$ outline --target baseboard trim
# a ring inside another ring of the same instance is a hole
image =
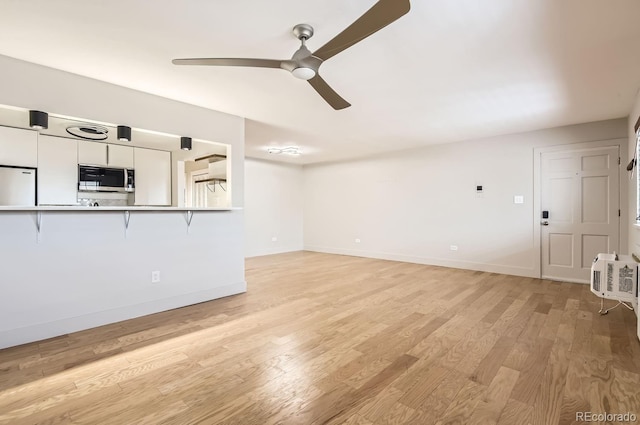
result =
[[[296,247],[289,246],[291,247],[284,247],[276,249],[271,250],[267,250],[253,253],[248,254],[250,255],[245,254],[245,258],[252,258],[270,255],[282,254],[292,252],[296,252],[304,250],[304,248],[300,246],[294,246]]]
[[[336,248],[315,246],[305,246],[304,250],[308,251],[371,258],[420,264],[446,267],[495,273],[526,277],[539,278],[538,273],[531,268],[509,266],[494,264],[432,258],[428,257],[411,256],[393,253],[365,251]]]
[[[184,294],[176,296],[118,308],[72,317],[10,330],[0,331],[0,349],[6,348],[37,341],[118,322],[143,316],[221,298],[246,292],[247,288],[246,280],[237,283],[192,293]]]
[[[562,278],[557,277],[545,276],[544,275],[540,278],[542,279],[560,282],[566,282],[582,284],[590,284],[590,281],[583,279]]]

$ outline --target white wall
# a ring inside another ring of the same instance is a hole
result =
[[[303,202],[303,171],[301,166],[278,163],[252,159],[246,159],[245,164],[245,256],[250,257],[285,252],[303,250],[303,214],[302,210]],[[276,241],[271,240],[275,237]]]
[[[245,291],[244,268],[244,219],[242,209],[226,212],[196,212],[188,233],[185,214],[180,212],[132,212],[129,229],[125,234],[123,212],[44,212],[42,220],[42,230],[38,238],[35,213],[0,212],[0,348],[237,293]],[[244,119],[5,57],[0,56],[0,103],[105,122],[126,123],[133,127],[231,144],[233,167],[233,206],[243,206]],[[161,271],[161,283],[151,284],[151,273],[154,269]]]
[[[635,253],[636,255],[640,255],[640,226],[635,225],[635,218],[637,214],[636,208],[637,196],[637,183],[636,178],[638,171],[636,167],[633,178],[629,178],[628,197],[628,203],[630,230],[629,235],[629,252]],[[628,120],[628,136],[629,140],[628,151],[629,158],[633,157],[636,146],[636,138],[634,128],[636,122],[640,116],[640,92],[636,98],[635,103],[630,113]]]
[[[534,247],[534,232],[539,232],[539,225],[534,226],[533,208],[534,190],[534,148],[627,137],[627,119],[618,119],[472,141],[439,145],[352,161],[304,167],[304,246],[306,250],[339,253],[538,277],[539,270],[535,260],[540,254]],[[621,248],[627,247],[627,217],[622,217]],[[513,195],[524,195],[525,203],[521,205],[513,204]],[[482,185],[485,191],[480,197],[476,193],[476,185]],[[624,141],[621,150],[625,162],[627,147]],[[626,198],[622,197],[623,211],[627,211]],[[450,245],[458,245],[458,251],[450,251]],[[626,181],[620,182],[626,194]]]
[[[630,253],[634,253],[636,256],[640,256],[640,225],[637,225],[635,219],[637,216],[637,204],[638,194],[637,179],[638,171],[637,164],[633,174],[633,178],[628,178],[629,183],[628,192],[628,202],[629,244],[628,249]],[[628,136],[629,140],[628,151],[629,158],[633,158],[634,153],[636,146],[636,136],[634,130],[635,124],[640,116],[640,91],[636,96],[635,102],[628,119]],[[636,315],[638,312],[638,305],[637,300],[634,304]],[[639,323],[638,335],[640,339],[640,321]],[[630,177],[629,173],[625,171],[626,176]],[[624,164],[628,164],[630,159]]]

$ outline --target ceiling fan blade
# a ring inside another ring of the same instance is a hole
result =
[[[341,110],[352,105],[346,101],[339,95],[317,74],[317,75],[309,80],[308,81],[313,88],[321,95],[326,102],[336,110]]]
[[[280,68],[283,61],[279,60],[261,59],[237,58],[191,58],[187,59],[175,59],[171,61],[175,65],[192,65],[215,66],[230,66],[251,67],[274,68]]]
[[[348,27],[312,54],[324,61],[343,51],[400,18],[410,10],[410,0],[380,0],[364,14]]]

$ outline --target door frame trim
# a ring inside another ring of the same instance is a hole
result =
[[[188,189],[188,196],[187,201],[189,205],[193,207],[193,198],[194,193],[193,193],[194,178],[199,175],[207,175],[208,173],[208,168],[206,169],[199,169],[189,172]]]
[[[534,262],[533,269],[538,278],[542,278],[542,257],[540,215],[541,207],[541,154],[548,153],[610,147],[618,147],[619,155],[622,163],[626,164],[626,159],[627,153],[626,148],[629,141],[625,138],[617,138],[606,140],[539,147],[534,148],[533,205],[533,228],[534,250]],[[621,211],[618,227],[618,235],[620,253],[625,253],[627,249],[627,237],[626,232],[622,232],[622,222],[626,223],[627,216],[626,199],[622,195],[627,193],[627,179],[623,178],[622,166],[619,164],[618,171],[619,184],[618,187],[618,195],[619,207]]]

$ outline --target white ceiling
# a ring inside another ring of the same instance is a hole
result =
[[[640,2],[636,0],[412,0],[412,10],[393,24],[327,61],[320,70],[326,81],[353,106],[336,112],[306,83],[281,70],[236,68],[180,67],[170,64],[174,57],[228,57],[289,58],[300,45],[289,31],[297,23],[313,24],[316,33],[307,46],[314,52],[373,5],[374,0],[154,0],[112,0],[103,2],[76,0],[2,0],[0,19],[0,54],[33,62],[220,111],[247,117],[246,156],[277,159],[265,152],[267,146],[299,145],[305,153],[300,157],[277,157],[291,162],[308,163],[343,159],[420,146],[627,116],[640,83]]]

